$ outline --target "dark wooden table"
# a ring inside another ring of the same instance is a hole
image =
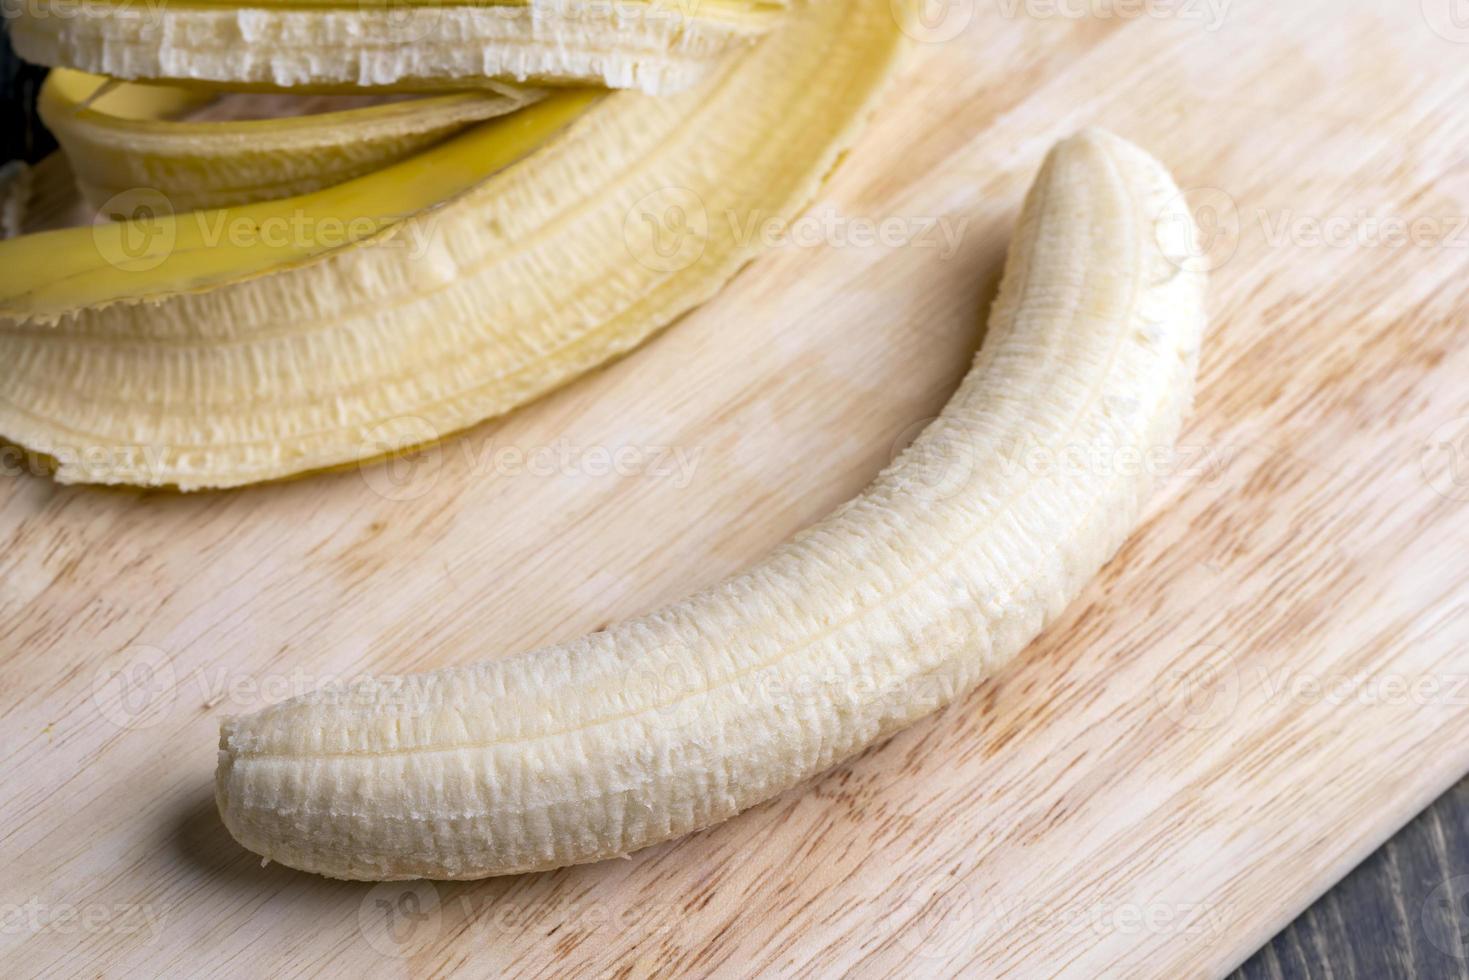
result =
[[[1233,980],[1276,980],[1280,978],[1336,978],[1444,980],[1469,977],[1469,782],[1468,778],[1449,791],[1326,894],[1237,971]]]
[[[1278,980],[1282,978],[1359,978],[1363,980],[1469,978],[1469,782],[1467,778],[1407,826],[1292,923],[1237,971],[1233,980]],[[0,162],[17,158],[35,162],[56,146],[34,115],[34,101],[43,71],[18,63],[0,33],[0,141]]]

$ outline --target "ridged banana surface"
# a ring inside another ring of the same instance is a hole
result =
[[[757,222],[789,220],[804,207],[854,138],[905,46],[888,0],[820,1],[801,5],[779,29],[688,92],[661,98],[625,92],[603,97],[563,126],[562,117],[580,96],[568,92],[482,125],[382,171],[305,196],[229,209],[52,232],[0,243],[0,361],[11,366],[0,402],[0,436],[54,459],[57,480],[193,488],[235,486],[353,462],[451,433],[519,406],[637,344],[712,294],[766,246],[747,230]],[[312,231],[350,218],[364,229],[359,239],[329,248]],[[256,230],[305,217],[305,232],[273,244]]]
[[[241,120],[173,119],[174,114],[205,112],[217,93],[167,86],[120,82],[70,69],[57,69],[48,74],[37,103],[40,116],[64,149],[83,196],[93,208],[108,211],[109,202],[128,203],[134,190],[144,187],[162,194],[175,212],[228,206],[303,194],[373,172],[421,151],[476,123],[521,109],[542,97],[542,90],[505,85],[469,92],[433,95],[335,111]]]
[[[616,856],[717,823],[813,776],[952,700],[1013,656],[1062,611],[1128,537],[1149,490],[1149,467],[1125,464],[1170,448],[1189,405],[1205,317],[1203,275],[1192,268],[1195,228],[1180,193],[1157,161],[1119,138],[1088,131],[1051,153],[1024,208],[985,342],[966,378],[939,418],[861,495],[747,572],[669,607],[581,639],[508,659],[428,674],[329,688],[223,724],[216,796],[226,826],[245,847],[290,866],[345,879],[470,878],[544,869]]]
[[[13,46],[25,60],[132,80],[176,80],[229,86],[321,91],[370,88],[409,91],[461,89],[491,80],[602,85],[662,94],[687,88],[704,76],[726,51],[755,39],[775,25],[786,6],[784,0],[538,0],[447,3],[426,0],[156,0],[31,0],[6,6]]]

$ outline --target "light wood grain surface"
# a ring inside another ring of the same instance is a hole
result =
[[[1469,333],[1462,322],[1469,293],[1469,39],[1434,1],[1132,4],[959,0],[936,10],[914,61],[815,209],[818,244],[782,244],[716,299],[625,360],[511,417],[404,461],[239,492],[190,496],[56,487],[9,455],[0,489],[0,727],[6,758],[0,801],[0,957],[14,975],[346,976],[754,974],[1193,977],[1226,973],[1469,768]],[[221,829],[211,790],[218,720],[336,678],[455,664],[569,637],[657,605],[740,568],[857,491],[943,402],[968,364],[1023,191],[1054,139],[1095,122],[1144,144],[1172,166],[1209,228],[1215,285],[1197,411],[1143,527],[1092,588],[1016,665],[958,704],[812,783],[710,831],[615,862],[483,883],[353,885],[260,865]],[[862,246],[843,230],[889,218],[911,231],[907,245]]]

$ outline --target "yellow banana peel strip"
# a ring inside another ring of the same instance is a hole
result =
[[[470,179],[482,153],[504,152],[503,140],[481,145],[482,133],[561,105],[554,98],[487,124],[390,168],[301,198],[37,235],[0,244],[0,361],[10,368],[0,399],[0,436],[54,459],[57,480],[196,488],[234,486],[339,465],[437,438],[519,406],[635,345],[712,294],[762,248],[759,237],[740,234],[753,220],[788,219],[807,203],[852,140],[905,45],[888,0],[803,4],[784,27],[688,92],[662,99],[622,92],[603,99],[524,158],[475,185]],[[415,210],[419,213],[340,247],[319,248],[313,221]],[[279,249],[245,234],[263,219],[300,219],[303,231]],[[470,185],[427,208],[417,197],[432,182]]]
[[[125,205],[133,190],[147,187],[162,193],[177,212],[241,204],[307,193],[369,173],[421,151],[477,122],[514,112],[543,97],[542,90],[513,86],[430,96],[337,111],[259,119],[208,121],[173,118],[197,113],[214,101],[214,93],[171,86],[121,82],[67,68],[50,72],[38,100],[39,113],[67,155],[87,204],[115,217],[118,211],[108,203],[121,195]]]
[[[52,324],[68,319],[95,340],[125,318],[152,330],[205,341],[212,335],[203,319],[169,322],[177,306],[163,301],[284,273],[382,237],[431,233],[431,223],[402,229],[404,218],[427,214],[483,183],[487,176],[518,161],[577,118],[599,95],[582,90],[562,92],[525,110],[481,124],[435,148],[370,174],[305,195],[230,208],[179,213],[167,196],[151,188],[138,188],[113,198],[111,204],[129,220],[43,232],[0,243],[0,332],[10,324]],[[263,286],[266,291],[311,285],[282,279]],[[397,263],[413,262],[414,254],[398,249]],[[106,312],[105,306],[130,302],[132,309]],[[73,335],[69,328],[54,336]]]
[[[25,60],[132,80],[173,80],[229,86],[325,91],[371,88],[410,91],[463,89],[495,80],[604,86],[664,93],[685,89],[709,72],[723,52],[761,36],[777,22],[786,0],[526,0],[519,2],[442,3],[429,0],[186,0],[27,0],[6,9],[13,46]]]

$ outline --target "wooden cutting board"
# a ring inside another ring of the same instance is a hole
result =
[[[954,0],[932,8],[916,59],[814,210],[817,245],[797,235],[746,270],[720,297],[623,361],[517,414],[405,461],[240,492],[188,496],[57,487],[9,459],[0,488],[0,684],[4,749],[0,950],[7,975],[358,976],[821,973],[1205,977],[1233,967],[1469,767],[1469,192],[1469,25],[1456,30],[1448,0],[1136,3]],[[860,489],[941,405],[968,364],[1022,194],[1054,139],[1095,122],[1143,143],[1171,165],[1199,208],[1217,271],[1197,411],[1144,525],[1102,577],[1016,665],[958,704],[823,777],[710,831],[607,864],[481,883],[357,885],[265,866],[232,842],[215,816],[211,785],[218,720],[337,678],[461,663],[562,639],[648,609],[738,569]],[[863,243],[856,227],[894,221],[887,245]]]

